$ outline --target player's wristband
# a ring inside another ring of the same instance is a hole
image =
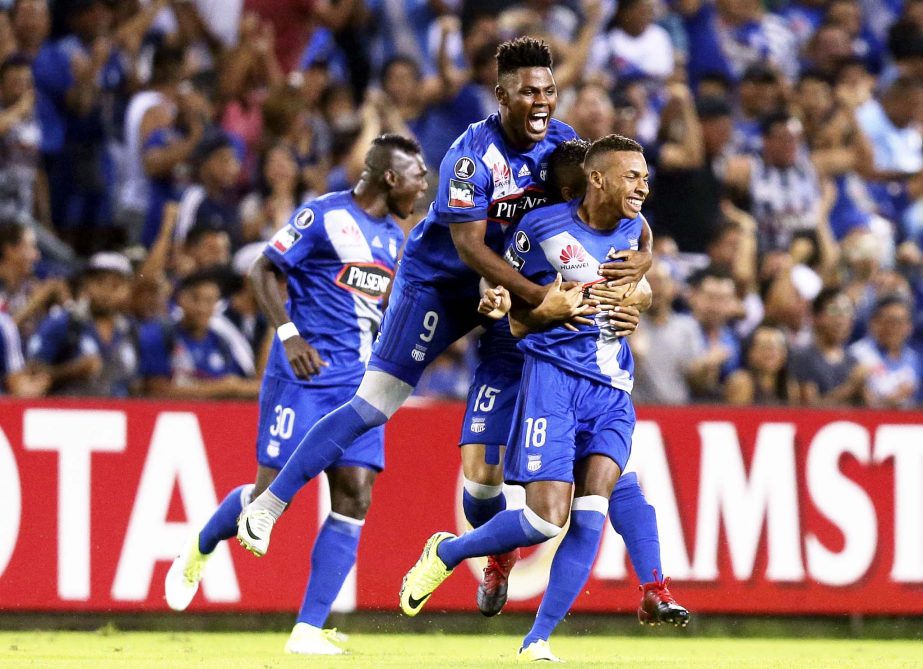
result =
[[[283,342],[300,334],[295,324],[290,321],[285,323],[277,328],[277,335],[280,341]]]

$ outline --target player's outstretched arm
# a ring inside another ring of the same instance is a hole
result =
[[[538,306],[545,296],[546,287],[540,286],[525,278],[485,244],[485,237],[487,229],[487,220],[480,220],[466,223],[453,223],[449,225],[452,239],[461,260],[469,267],[493,285],[504,286],[513,294],[532,306]]]
[[[291,319],[286,309],[275,274],[275,266],[265,255],[260,255],[250,269],[249,277],[257,302],[264,314],[268,317],[273,328],[277,330],[281,326],[291,323]],[[283,337],[285,333],[280,333],[286,356],[297,378],[307,379],[319,373],[328,363],[322,360],[317,351],[296,332],[296,336]]]

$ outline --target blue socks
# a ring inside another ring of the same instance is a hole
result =
[[[562,529],[542,519],[529,509],[502,511],[482,526],[454,539],[448,539],[439,544],[437,554],[449,569],[453,569],[466,558],[500,554],[518,547],[525,547],[541,543],[557,535]]]
[[[642,584],[654,580],[654,569],[662,578],[659,537],[655,510],[647,501],[637,481],[636,473],[627,473],[620,478],[615,487],[609,501],[609,516],[612,527],[623,539],[637,577]]]
[[[355,562],[362,528],[364,522],[331,512],[324,523],[315,541],[311,558],[311,569],[310,576],[301,608],[297,617],[297,622],[303,622],[316,627],[322,627],[329,615],[332,605]]]
[[[570,526],[554,557],[551,568],[549,584],[542,599],[534,625],[521,644],[523,648],[540,639],[547,640],[554,629],[568,612],[587,580],[597,552],[605,524],[607,500],[600,496],[586,496],[574,499],[570,519]]]
[[[487,522],[499,513],[506,509],[506,498],[502,491],[502,485],[492,486],[481,484],[465,479],[462,503],[465,516],[471,526],[476,529]]]
[[[309,481],[333,464],[356,439],[369,430],[387,422],[387,417],[361,398],[353,397],[350,401],[318,421],[305,436],[277,477],[269,487],[269,491],[282,502],[289,503],[297,492]]]
[[[228,539],[236,535],[237,531],[237,519],[245,505],[249,503],[253,485],[249,484],[236,487],[228,494],[199,533],[198,546],[200,552],[204,554],[212,553],[220,541]]]

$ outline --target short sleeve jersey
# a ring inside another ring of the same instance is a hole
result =
[[[404,276],[412,280],[433,285],[455,286],[462,292],[476,293],[479,277],[459,257],[451,237],[449,224],[487,220],[485,244],[500,256],[504,251],[507,229],[516,224],[525,213],[546,203],[545,185],[548,157],[557,145],[577,136],[571,127],[552,118],[544,139],[525,151],[517,151],[508,145],[502,133],[499,114],[495,113],[479,123],[473,124],[454,142],[441,162],[437,195],[426,216],[410,233],[402,261]]]
[[[310,381],[312,385],[356,384],[362,378],[382,317],[382,300],[388,291],[394,273],[398,252],[403,242],[403,233],[392,217],[374,218],[358,206],[350,191],[342,191],[323,196],[296,210],[288,224],[277,232],[263,252],[287,277],[288,299],[287,310],[300,333],[329,365]],[[294,376],[280,341],[273,341],[266,374],[296,382],[303,382]]]
[[[525,215],[514,234],[503,257],[524,276],[541,285],[552,283],[559,272],[564,280],[591,283],[599,280],[598,268],[612,252],[623,250],[637,250],[644,223],[642,215],[632,219],[622,219],[614,230],[602,231],[590,227],[577,216],[580,200],[553,205]],[[634,364],[627,340],[616,336],[605,315],[600,314],[593,325],[578,325],[575,332],[560,325],[528,335],[518,344],[523,353],[545,359],[564,370],[628,392],[632,391]]]

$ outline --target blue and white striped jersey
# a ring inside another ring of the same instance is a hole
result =
[[[288,298],[287,309],[299,331],[329,365],[310,381],[312,385],[357,384],[363,375],[382,316],[382,299],[389,289],[403,237],[401,229],[390,215],[379,219],[369,216],[355,201],[350,191],[340,191],[323,196],[296,210],[288,224],[277,232],[264,249],[264,253],[287,277]],[[292,373],[281,343],[275,338],[265,374],[306,384]]]
[[[620,250],[637,250],[643,227],[643,217],[622,220],[614,230],[602,231],[591,228],[578,217],[579,200],[553,205],[525,215],[514,233],[504,258],[522,274],[534,282],[543,285],[553,282],[559,271],[565,281],[594,282],[600,279],[598,269],[610,253]],[[627,340],[616,336],[605,314],[599,314],[593,326],[579,325],[576,332],[559,325],[540,332],[530,333],[518,345],[526,354],[542,358],[565,370],[629,392],[633,389],[634,362]]]
[[[502,131],[499,114],[495,113],[479,123],[473,124],[452,145],[441,162],[438,192],[424,219],[410,232],[401,265],[402,276],[421,283],[453,287],[461,294],[477,294],[480,277],[460,259],[451,237],[449,224],[487,220],[485,244],[499,255],[505,247],[507,228],[517,223],[525,213],[546,203],[545,184],[548,156],[562,142],[576,137],[574,130],[563,122],[551,118],[545,138],[526,151],[517,151],[507,144]]]
[[[0,311],[0,393],[4,388],[4,380],[9,374],[20,372],[24,366],[24,359],[19,332],[13,319],[6,313]]]

